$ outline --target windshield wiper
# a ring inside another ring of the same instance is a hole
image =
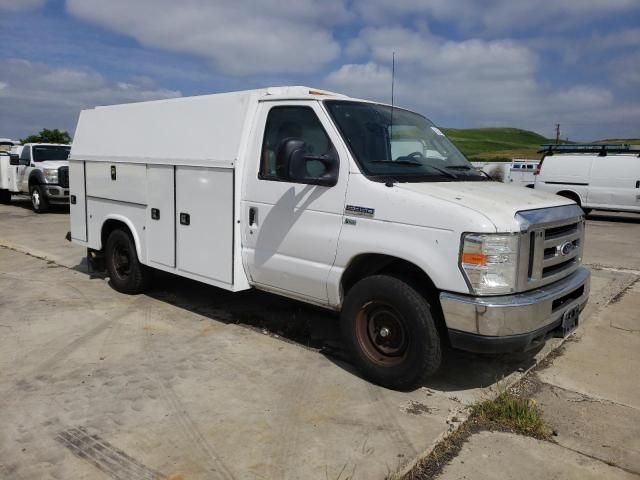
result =
[[[456,175],[444,169],[428,164],[424,164],[424,166],[431,168],[450,178],[455,179],[460,178]]]
[[[408,160],[394,160],[396,161],[388,160],[374,160],[370,163],[376,163],[397,164],[417,166],[422,166],[430,168],[440,173],[444,176],[454,179],[458,179],[459,177],[450,172],[446,171],[446,170],[429,164],[425,164]]]
[[[421,166],[423,165],[421,162],[408,160],[372,160],[371,163],[380,163],[393,164],[412,165],[417,166]]]
[[[449,166],[444,167],[448,169],[461,170],[466,170],[464,171],[472,170],[472,167],[471,167],[464,165],[452,165],[450,166]]]

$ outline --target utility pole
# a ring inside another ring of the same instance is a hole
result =
[[[556,125],[556,145],[559,144],[560,136],[560,125],[558,122]]]

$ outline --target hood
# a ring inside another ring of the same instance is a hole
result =
[[[36,162],[36,167],[37,167],[44,170],[45,169],[56,169],[62,167],[68,167],[68,164],[69,165],[67,160],[46,160],[48,161]]]
[[[423,183],[396,183],[397,188],[432,197],[466,207],[483,215],[493,222],[499,231],[512,231],[515,226],[515,214],[520,211],[560,206],[572,204],[571,200],[552,194],[524,187],[507,185],[497,182],[427,182]]]

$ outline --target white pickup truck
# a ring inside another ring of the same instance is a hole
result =
[[[33,209],[37,213],[42,213],[48,210],[50,204],[68,204],[69,195],[68,158],[71,146],[60,144],[28,143],[23,146],[14,148],[11,155],[0,157],[0,203],[9,203],[12,195],[22,193],[30,195]]]
[[[581,265],[584,235],[584,212],[571,201],[558,196],[494,182],[475,170],[438,128],[421,115],[408,110],[305,87],[282,87],[97,108],[81,112],[70,157],[72,241],[87,248],[90,258],[104,261],[113,288],[125,293],[143,292],[151,269],[159,269],[232,291],[257,288],[340,312],[344,342],[364,377],[390,388],[409,389],[440,368],[442,345],[478,352],[526,351],[539,345],[551,334],[565,334],[574,327],[589,295],[590,272]]]

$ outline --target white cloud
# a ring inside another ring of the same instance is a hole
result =
[[[341,0],[303,0],[292,2],[273,0],[256,2],[252,0],[225,0],[213,2],[202,0],[140,0],[133,2],[126,0],[67,0],[67,10],[77,17],[134,38],[145,46],[194,55],[208,59],[222,72],[238,75],[265,73],[307,73],[315,71],[338,57],[341,45],[333,38],[331,27],[351,17]]]
[[[17,11],[23,11],[32,10],[40,8],[45,4],[47,0],[0,0],[0,10]]]
[[[597,18],[601,15],[623,13],[639,7],[637,0],[487,0],[483,1],[471,0],[369,0],[365,2],[354,3],[354,7],[363,18],[370,22],[381,23],[388,23],[389,19],[405,17],[411,18],[417,15],[425,15],[433,19],[444,22],[450,22],[466,30],[477,28],[491,32],[521,31],[528,28],[545,29],[555,29],[577,24],[585,20]]]
[[[553,123],[563,123],[563,133],[579,139],[594,139],[601,135],[637,135],[637,127],[640,123],[640,105],[625,105],[617,100],[609,88],[577,84],[568,87],[553,88],[544,79],[544,71],[540,71],[540,59],[534,51],[516,42],[509,40],[484,41],[475,39],[456,42],[439,38],[427,32],[419,33],[401,28],[370,29],[364,30],[349,47],[368,60],[364,62],[343,65],[325,77],[325,87],[359,97],[371,98],[388,103],[390,99],[391,79],[390,67],[392,51],[396,50],[396,76],[395,83],[396,103],[419,111],[442,125],[463,124],[470,126],[515,126],[532,129],[551,136]]]
[[[4,135],[20,137],[36,132],[43,128],[59,128],[73,132],[80,109],[103,105],[169,98],[179,96],[181,92],[158,87],[148,79],[131,79],[127,82],[114,82],[93,71],[54,67],[19,59],[0,60],[0,84],[5,85],[0,91],[0,111],[4,112],[0,117],[0,131]]]

